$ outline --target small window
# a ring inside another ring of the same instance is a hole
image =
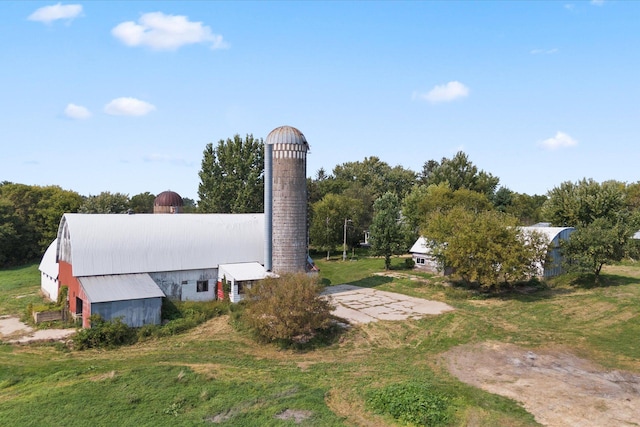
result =
[[[197,292],[208,292],[208,281],[197,281],[197,289],[196,287]]]
[[[181,283],[183,286],[188,284],[188,281],[184,280],[186,281],[182,281]]]
[[[250,289],[254,281],[245,281],[241,282],[237,282],[238,290],[238,294],[244,294],[247,289]]]

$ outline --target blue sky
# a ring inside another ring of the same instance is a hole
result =
[[[285,124],[299,128],[309,140],[308,174],[372,156],[419,172],[427,160],[453,156],[459,150],[466,152],[474,164],[500,178],[500,184],[520,193],[543,194],[563,182],[588,178],[634,182],[639,181],[640,104],[640,1],[604,1],[392,2],[98,2],[0,2],[0,180],[37,185],[57,185],[87,195],[108,191],[134,195],[147,190],[155,194],[169,189],[196,200],[204,145],[239,134],[265,138],[272,129]]]

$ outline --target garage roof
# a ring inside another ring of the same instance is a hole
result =
[[[78,278],[82,287],[91,303],[131,300],[163,297],[165,296],[163,292],[148,274],[124,274],[122,275],[111,275],[82,277]]]

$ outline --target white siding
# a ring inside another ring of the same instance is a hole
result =
[[[58,273],[59,275],[59,267],[56,261],[56,257],[57,239],[54,239],[45,252],[39,265],[39,269],[41,273],[41,290],[47,297],[53,301],[57,301],[59,288]]]

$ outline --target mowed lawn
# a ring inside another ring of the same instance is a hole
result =
[[[512,343],[531,349],[557,345],[607,367],[640,372],[640,266],[628,265],[605,268],[604,286],[594,287],[573,284],[565,277],[548,287],[530,288],[493,296],[448,286],[439,278],[393,269],[393,277],[384,274],[382,259],[361,258],[353,261],[317,260],[324,284],[350,283],[442,301],[456,307],[456,311],[412,321],[371,323],[349,329],[331,346],[301,352],[255,343],[249,336],[232,328],[228,316],[213,319],[186,333],[113,350],[70,351],[58,343],[23,346],[0,344],[0,425],[23,426],[171,426],[210,425],[233,426],[388,426],[403,425],[386,416],[374,414],[365,406],[368,392],[390,384],[414,381],[428,383],[433,389],[450,396],[455,411],[451,426],[480,425],[523,426],[537,425],[532,416],[514,401],[463,384],[448,373],[441,354],[454,346],[491,340]],[[17,314],[37,298],[39,275],[34,265],[0,272],[0,314]],[[299,424],[283,415],[290,413],[304,414]],[[404,259],[394,259],[394,266],[399,267]]]

